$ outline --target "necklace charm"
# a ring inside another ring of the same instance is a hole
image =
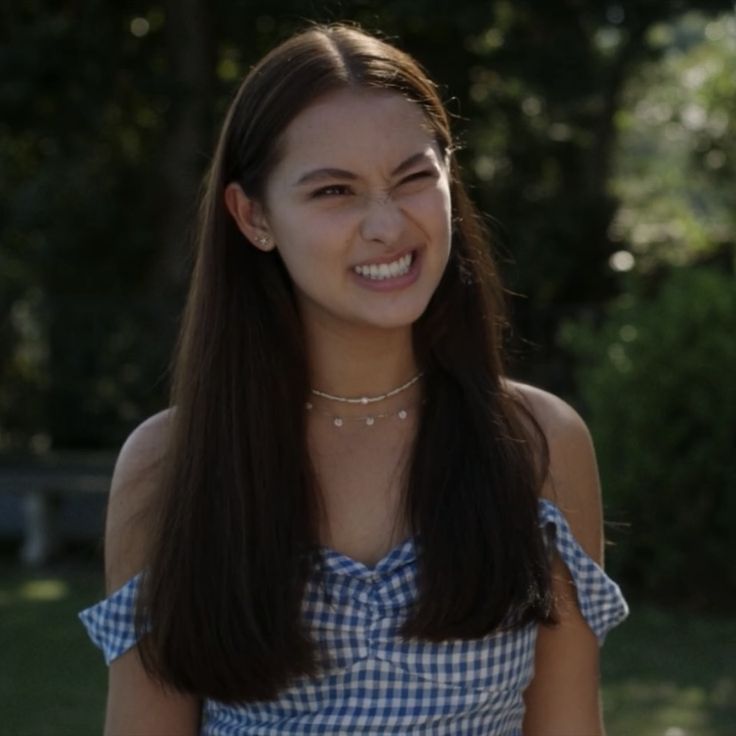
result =
[[[330,419],[333,426],[340,428],[344,426],[346,421],[356,421],[361,422],[366,426],[373,426],[378,419],[383,419],[392,417],[396,417],[403,421],[407,419],[409,413],[407,409],[401,409],[397,411],[352,417],[345,417],[337,416],[318,408],[316,408],[310,402],[306,402],[305,407],[308,411],[315,411],[326,416]]]
[[[346,421],[354,421],[363,423],[366,426],[373,426],[378,419],[387,419],[392,417],[396,417],[402,421],[406,420],[409,415],[409,411],[404,408],[394,411],[369,415],[341,417],[316,407],[310,402],[305,402],[305,409],[309,411],[314,411],[324,415],[330,419],[331,423],[334,427],[340,428],[344,426]],[[426,398],[419,403],[422,405],[426,403]]]

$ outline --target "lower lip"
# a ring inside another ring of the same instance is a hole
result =
[[[351,269],[351,273],[360,286],[374,291],[385,292],[404,288],[415,282],[419,276],[421,259],[418,251],[414,251],[411,264],[407,273],[400,276],[387,278],[380,280],[375,280],[364,277]]]

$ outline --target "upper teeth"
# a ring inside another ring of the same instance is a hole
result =
[[[413,254],[409,253],[393,262],[387,264],[358,266],[354,267],[354,271],[362,276],[367,278],[380,280],[406,274],[410,268],[413,258]]]

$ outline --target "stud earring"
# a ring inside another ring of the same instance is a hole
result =
[[[263,247],[268,247],[271,243],[271,238],[266,235],[259,235],[256,239],[259,245]]]

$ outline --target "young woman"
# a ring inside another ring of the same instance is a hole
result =
[[[409,55],[350,26],[314,26],[273,50],[247,75],[226,118],[204,192],[197,260],[178,349],[171,409],[147,420],[133,432],[120,453],[112,484],[106,535],[107,599],[80,614],[110,665],[107,735],[398,734],[593,736],[602,732],[598,690],[598,647],[607,630],[627,614],[619,589],[602,571],[601,508],[594,452],[585,425],[572,409],[549,393],[510,381],[502,369],[502,295],[481,223],[460,182],[448,120],[435,87]]]

